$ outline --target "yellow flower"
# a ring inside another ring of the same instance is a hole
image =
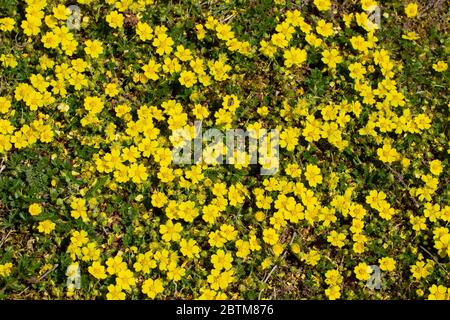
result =
[[[301,176],[302,171],[299,166],[299,165],[295,163],[290,163],[292,164],[288,164],[285,170],[286,174],[294,178],[297,178]]]
[[[124,16],[116,11],[112,11],[106,16],[106,20],[111,28],[120,28],[123,26],[124,20]]]
[[[428,297],[428,300],[448,300],[449,298],[447,293],[447,289],[445,286],[441,285],[437,286],[434,284],[429,289],[430,293]]]
[[[112,275],[117,274],[119,274],[119,272],[127,270],[127,264],[123,261],[121,256],[119,255],[118,255],[113,258],[108,258],[108,260],[106,262],[107,268],[107,272]]]
[[[168,57],[167,56],[164,60],[163,70],[164,72],[172,74],[180,72],[181,68],[181,64],[180,64],[178,59],[176,58],[171,59]]]
[[[121,287],[113,284],[110,284],[108,287],[108,292],[106,295],[107,300],[125,300],[126,295],[125,294],[122,290]]]
[[[115,97],[119,92],[118,87],[116,83],[108,83],[105,88],[105,94],[106,94],[111,97]]]
[[[15,21],[13,18],[8,17],[0,19],[0,30],[3,31],[7,32],[8,31],[12,31],[14,28]]]
[[[145,182],[148,178],[147,167],[143,164],[139,164],[133,163],[129,166],[128,171],[128,176],[134,183],[139,184]]]
[[[431,120],[427,115],[423,114],[419,114],[414,118],[414,122],[419,130],[426,130],[430,128],[431,126]]]
[[[0,63],[1,61],[4,67],[8,67],[15,68],[18,64],[18,63],[14,55],[10,54],[1,54],[0,57]]]
[[[101,265],[99,261],[94,261],[91,266],[88,267],[88,272],[96,278],[99,279],[104,279],[108,276],[107,275],[105,272],[105,267],[102,265]]]
[[[310,164],[308,164],[306,169],[305,176],[310,186],[313,187],[317,186],[317,185],[322,183],[323,178],[322,177],[320,168],[318,166]]]
[[[204,28],[203,25],[199,24],[198,23],[195,27],[197,31],[197,37],[199,40],[203,40],[205,37],[206,33]]]
[[[71,212],[71,216],[75,218],[75,219],[82,218],[83,221],[88,221],[86,205],[86,200],[81,198],[75,198],[71,201],[70,205],[72,209]]]
[[[137,26],[136,27],[136,33],[142,41],[151,40],[153,37],[153,30],[151,27],[151,26],[144,22],[138,22]]]
[[[4,97],[0,97],[0,113],[8,113],[9,110],[11,106],[11,102],[8,98]]]
[[[229,78],[228,72],[232,69],[232,68],[223,61],[219,60],[220,61],[210,61],[208,62],[208,66],[210,70],[210,74],[214,77],[215,80],[219,81],[223,81]]]
[[[29,213],[33,216],[36,216],[42,213],[42,208],[40,204],[36,203],[32,204],[31,204],[28,209]]]
[[[346,239],[346,235],[342,233],[338,233],[337,231],[333,230],[328,237],[327,240],[330,243],[334,246],[341,248],[343,247],[345,243],[344,240]]]
[[[427,262],[425,265],[425,261],[417,261],[415,265],[411,266],[411,273],[414,275],[412,276],[418,280],[422,278],[426,278],[427,276],[431,274],[432,271],[434,266],[433,262]]]
[[[211,262],[213,265],[215,269],[219,270],[219,271],[223,269],[227,270],[231,269],[233,260],[231,253],[226,253],[221,249],[211,256]]]
[[[361,0],[361,6],[363,10],[368,10],[372,7],[377,6],[377,2],[374,0]]]
[[[272,246],[272,250],[273,250],[275,256],[277,257],[279,256],[283,253],[284,249],[282,245],[278,243],[276,243],[276,244]]]
[[[257,211],[255,214],[255,219],[259,222],[260,222],[264,221],[265,217],[265,215],[263,211]]]
[[[275,245],[278,241],[278,235],[275,229],[271,228],[267,229],[264,229],[263,232],[263,241],[270,245]]]
[[[71,61],[72,66],[74,70],[81,73],[85,71],[88,66],[88,63],[82,59],[78,58]]]
[[[84,50],[86,54],[87,54],[93,58],[97,58],[99,55],[103,53],[103,48],[102,43],[98,40],[88,40],[86,41],[85,42],[85,46]]]
[[[179,223],[174,224],[170,219],[169,221],[167,221],[165,225],[160,225],[160,232],[162,235],[162,239],[167,242],[173,241],[177,241],[181,239],[181,237],[180,233],[183,229],[182,225]]]
[[[226,290],[228,287],[230,283],[234,281],[234,270],[222,271],[215,269],[214,268],[209,276],[208,274],[207,281],[211,284],[211,288],[215,290],[220,290],[218,289]]]
[[[418,5],[415,3],[409,3],[405,8],[405,15],[406,13],[407,17],[412,18],[416,17],[418,13]]]
[[[427,230],[426,219],[425,217],[415,216],[411,216],[410,218],[410,222],[412,225],[412,229],[418,232],[419,232],[422,230]]]
[[[87,232],[83,230],[79,231],[75,231],[73,232],[70,240],[71,240],[71,243],[78,247],[80,247],[87,243],[89,241]]]
[[[158,208],[161,208],[165,206],[168,201],[168,200],[165,194],[161,192],[156,192],[151,196],[152,204],[152,205]]]
[[[362,36],[355,36],[350,39],[352,46],[354,49],[362,52],[367,51],[368,47],[368,44]]]
[[[438,176],[442,173],[443,170],[442,163],[440,160],[434,160],[430,162],[430,170],[433,175]]]
[[[392,148],[390,144],[384,144],[382,148],[378,148],[377,150],[377,154],[381,161],[388,163],[391,163],[400,159],[400,154],[393,148]]]
[[[59,45],[60,41],[56,35],[52,32],[47,32],[46,34],[42,36],[42,43],[43,43],[45,48],[55,48]]]
[[[201,120],[206,118],[209,116],[209,112],[207,107],[200,104],[195,104],[193,110],[193,114],[196,118],[197,119]]]
[[[314,0],[314,4],[315,4],[319,11],[326,11],[330,9],[331,5],[331,1],[329,0]]]
[[[308,33],[305,37],[305,39],[311,46],[316,47],[320,47],[322,43],[322,39],[321,39],[312,33]]]
[[[325,283],[331,286],[335,285],[339,285],[342,284],[343,280],[343,278],[340,274],[339,271],[334,269],[335,270],[329,270],[325,273],[325,277],[326,277]]]
[[[70,15],[70,11],[69,8],[62,4],[59,5],[53,8],[52,12],[56,19],[61,20],[67,20],[68,16]]]
[[[396,266],[396,263],[394,259],[389,257],[385,257],[378,260],[378,261],[380,265],[380,269],[384,271],[388,271],[389,272],[395,270]]]
[[[366,69],[361,63],[357,62],[355,63],[350,64],[348,68],[350,72],[350,77],[354,79],[363,79],[363,78],[366,73]]]
[[[386,196],[386,194],[382,191],[378,192],[377,190],[370,190],[368,196],[366,196],[366,203],[370,205],[373,208],[379,211],[381,208],[382,203],[385,202]]]
[[[271,43],[275,46],[280,48],[284,48],[288,46],[289,42],[284,34],[280,33],[276,33],[271,36]],[[262,48],[263,46],[266,43],[262,43]]]
[[[126,290],[131,290],[131,287],[135,285],[136,284],[136,280],[132,271],[131,271],[127,269],[126,270],[122,270],[117,274],[116,283],[118,287],[119,285],[121,289]]]
[[[209,233],[209,238],[208,243],[213,247],[219,247],[217,248],[223,247],[223,245],[227,242],[225,241],[227,240],[220,236],[218,229],[217,231]]]
[[[182,72],[181,73],[179,79],[180,84],[188,88],[192,87],[195,83],[196,85],[197,79],[196,74],[190,71],[184,71]]]
[[[220,40],[227,41],[233,38],[234,37],[234,33],[231,29],[231,26],[227,24],[224,24],[218,23],[215,29],[217,34],[217,36]]]
[[[280,135],[280,146],[287,149],[289,151],[293,151],[298,143],[298,138],[300,134],[300,130],[297,128],[286,128]]]
[[[84,100],[84,108],[88,111],[94,114],[101,112],[103,110],[104,104],[101,98],[97,97],[86,96]]]
[[[235,243],[237,251],[236,254],[237,257],[243,258],[247,257],[250,253],[251,251],[250,247],[250,243],[247,241],[245,241],[240,239],[238,240]]]
[[[9,262],[8,263],[2,264],[0,264],[0,276],[2,277],[6,277],[10,275],[12,270],[13,264]]]
[[[186,269],[182,267],[179,267],[175,264],[177,263],[171,262],[168,267],[167,278],[169,280],[177,281],[181,280],[184,276],[186,272]]]
[[[161,167],[160,171],[157,173],[157,177],[162,181],[160,182],[168,183],[172,181],[175,177],[173,173],[173,169],[165,167]]]
[[[392,217],[395,213],[395,209],[391,207],[389,203],[385,201],[383,201],[379,203],[379,207],[375,210],[378,210],[381,218],[388,220],[391,220]]]
[[[231,225],[227,224],[223,224],[220,228],[220,235],[224,238],[229,241],[231,241],[235,240],[238,234],[238,231]]]
[[[161,279],[156,279],[154,280],[152,279],[148,279],[143,282],[142,287],[142,292],[148,296],[149,298],[154,299],[156,296],[164,291],[164,288],[163,283]]]
[[[38,226],[38,231],[45,234],[50,234],[55,228],[55,223],[49,220],[43,220],[45,221],[41,221]]]
[[[410,32],[405,33],[407,34],[402,35],[402,38],[407,40],[411,40],[411,41],[420,39],[420,38],[414,31],[410,31]]]
[[[335,49],[330,49],[332,50],[324,50],[322,53],[322,62],[323,62],[329,66],[327,67],[334,69],[339,62],[340,64],[343,60],[342,56],[339,55],[339,51]]]
[[[331,300],[335,300],[340,298],[341,296],[340,287],[336,285],[333,285],[325,290],[325,293],[327,297]]]
[[[314,249],[312,249],[306,254],[301,254],[301,260],[312,266],[316,266],[318,262],[319,262],[321,257],[320,252]]]
[[[179,45],[178,47],[177,45],[177,49],[175,53],[175,56],[184,62],[192,60],[193,57],[192,54],[191,50],[186,48],[185,49],[183,45]]]
[[[261,264],[261,268],[264,270],[268,269],[273,263],[272,258],[268,257],[266,258],[265,258]]]
[[[448,68],[448,64],[443,61],[438,61],[438,62],[432,65],[433,69],[438,72],[443,72],[447,70]]]
[[[411,162],[410,159],[406,158],[402,158],[401,163],[402,167],[406,169],[407,168],[408,168]]]
[[[185,256],[189,258],[198,257],[200,252],[200,248],[197,246],[196,241],[192,239],[186,240],[187,239],[182,239],[180,242],[180,252]]]
[[[162,55],[166,54],[167,55],[171,53],[173,48],[172,47],[174,43],[174,42],[171,37],[167,36],[165,33],[161,33],[163,34],[160,34],[153,40],[152,45],[157,48],[156,53],[160,55]]]
[[[362,281],[366,281],[369,279],[370,275],[373,271],[372,268],[365,263],[360,263],[354,268],[354,272],[355,274],[357,279]]]
[[[98,260],[100,256],[101,250],[97,248],[97,244],[94,242],[90,242],[84,247],[83,247],[81,251],[82,255],[82,260],[85,261],[94,261]]]
[[[144,74],[148,79],[155,80],[155,81],[159,79],[158,71],[159,72],[162,66],[153,59],[151,59],[147,64],[142,67],[142,69],[144,72]]]
[[[28,13],[27,18],[27,20],[22,20],[21,26],[27,36],[33,36],[39,34],[40,30],[40,26],[42,25],[42,22],[39,15],[35,16],[29,15]]]
[[[297,48],[289,48],[291,49],[285,51],[284,54],[285,61],[284,62],[286,67],[290,67],[293,65],[299,66],[306,61],[307,57],[307,55],[306,50]]]
[[[261,52],[266,56],[270,58],[273,58],[274,54],[276,53],[277,49],[274,45],[272,45],[268,42],[264,40],[263,39],[260,43],[261,48],[260,49]]]
[[[328,23],[324,20],[322,19],[317,22],[316,30],[318,34],[323,36],[324,37],[328,37],[332,35],[333,35],[334,31],[333,30],[333,25],[332,23]]]

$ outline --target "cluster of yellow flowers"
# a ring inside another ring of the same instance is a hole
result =
[[[248,287],[261,291],[275,267],[287,262],[301,266],[302,274],[293,278],[308,277],[312,286],[321,287],[320,295],[330,299],[353,298],[353,290],[361,290],[378,265],[386,280],[405,275],[416,283],[416,295],[421,297],[427,288],[429,299],[450,299],[450,289],[441,284],[435,256],[447,266],[450,258],[450,206],[444,201],[448,161],[419,139],[437,139],[434,114],[429,107],[415,108],[401,77],[404,67],[401,58],[380,41],[379,26],[370,21],[368,10],[379,5],[373,0],[354,1],[353,9],[330,19],[336,4],[329,0],[313,0],[315,15],[308,16],[295,7],[277,10],[286,1],[275,1],[273,28],[256,39],[247,39],[232,22],[239,10],[224,18],[214,17],[212,11],[197,21],[188,23],[177,33],[173,24],[149,19],[146,11],[155,8],[154,0],[107,0],[105,5],[92,0],[77,1],[87,7],[95,3],[103,14],[97,17],[86,11],[78,31],[65,25],[72,12],[56,0],[26,0],[25,19],[0,18],[0,36],[6,39],[13,30],[29,41],[21,56],[0,52],[1,70],[11,72],[36,55],[25,76],[0,95],[0,155],[7,157],[43,144],[53,161],[59,157],[71,166],[71,173],[51,178],[52,196],[27,197],[29,218],[43,239],[57,239],[57,254],[67,256],[64,267],[88,274],[96,295],[115,300],[140,295],[152,299],[170,296],[205,299],[242,298]],[[190,142],[196,138],[195,120],[224,130],[244,126],[253,137],[269,144],[266,128],[279,130],[279,159],[273,153],[258,160],[258,167],[273,168],[279,160],[280,171],[272,176],[255,175],[249,152],[234,152],[228,165],[220,167],[213,160],[231,151],[222,141],[205,149],[202,157],[185,166],[172,163],[172,150],[185,141],[173,133],[183,129]],[[428,74],[440,76],[448,70],[447,62],[440,60],[428,65]],[[409,2],[402,13],[411,20],[421,16],[420,6]],[[14,275],[14,265],[0,259],[0,278]],[[425,259],[416,247],[425,239],[432,256]],[[83,289],[67,287],[67,297],[83,297]],[[425,144],[420,154],[410,153],[419,143]],[[409,32],[402,40],[415,42],[415,34]],[[387,178],[394,187],[377,183]],[[67,238],[67,248],[60,245]]]

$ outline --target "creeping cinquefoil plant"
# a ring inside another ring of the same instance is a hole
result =
[[[0,0],[0,299],[430,299],[450,299],[449,133],[448,2],[444,1],[216,0],[205,1],[109,0],[58,1],[54,0]]]

